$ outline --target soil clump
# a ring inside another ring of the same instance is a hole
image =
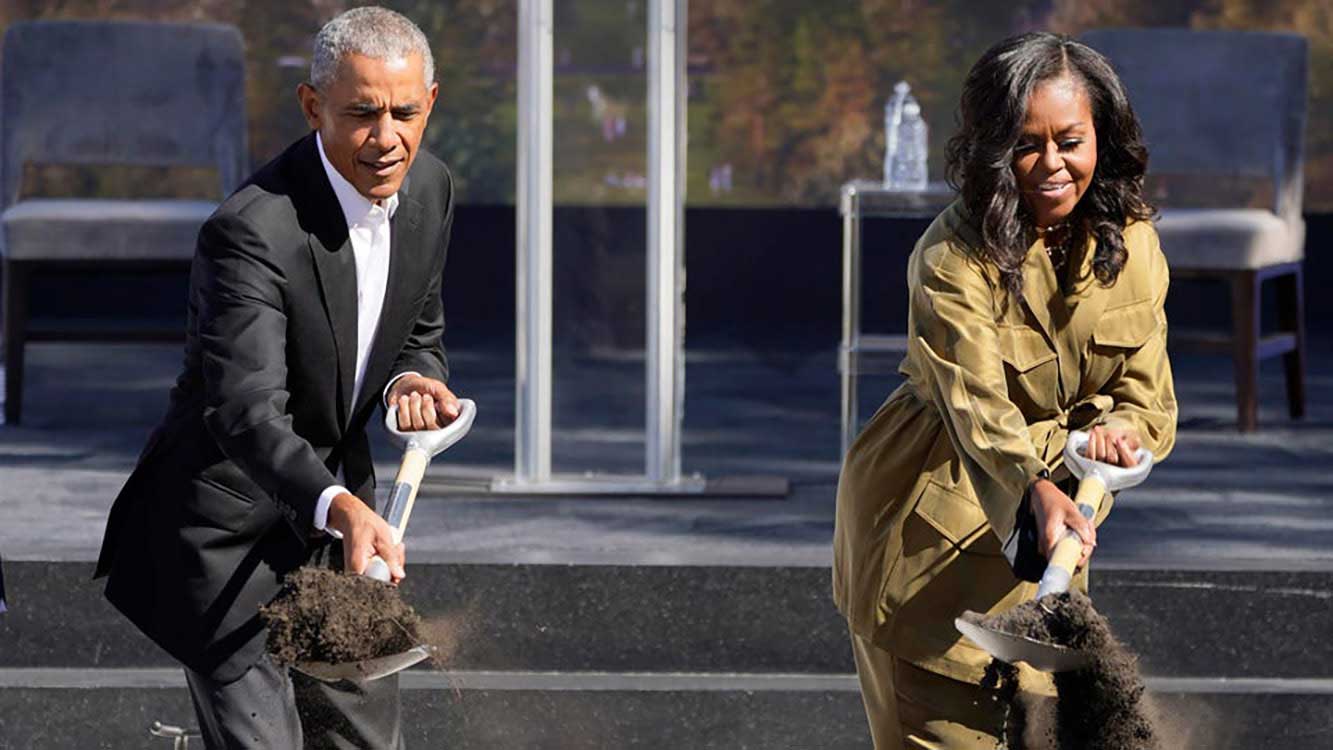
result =
[[[268,628],[267,648],[276,663],[285,666],[308,661],[340,664],[402,653],[422,643],[422,619],[400,596],[398,588],[365,576],[315,568],[301,568],[288,575],[280,592],[271,603],[261,608],[260,613]]]
[[[1140,675],[1136,656],[1114,637],[1105,618],[1096,611],[1087,597],[1077,592],[1054,594],[981,621],[986,627],[1088,652],[1092,661],[1082,669],[1054,674],[1058,697],[1054,707],[1054,721],[1039,722],[1049,727],[1044,737],[1034,738],[1025,730],[1035,723],[1031,704],[1023,700],[1017,688],[1017,669],[996,661],[991,669],[1001,699],[1009,704],[1005,747],[1014,750],[1163,750],[1161,736],[1145,694],[1146,687]]]

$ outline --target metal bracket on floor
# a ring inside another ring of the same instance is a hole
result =
[[[173,739],[173,750],[188,750],[192,747],[202,747],[202,735],[198,729],[166,725],[159,721],[154,721],[149,730],[151,736]],[[191,746],[191,740],[199,740],[198,744]]]

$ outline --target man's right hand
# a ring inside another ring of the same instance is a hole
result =
[[[342,536],[345,569],[356,574],[363,574],[371,558],[376,555],[380,556],[388,566],[392,583],[396,584],[404,578],[405,549],[402,543],[394,543],[392,529],[387,522],[357,497],[349,493],[340,493],[334,497],[330,504],[326,526],[340,532]]]

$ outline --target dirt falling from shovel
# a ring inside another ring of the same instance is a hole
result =
[[[987,627],[1085,651],[1092,655],[1092,663],[1083,669],[1054,675],[1059,698],[1053,704],[1025,700],[1016,688],[1017,672],[1007,665],[995,664],[1001,696],[1007,700],[1011,717],[1006,739],[1008,750],[1166,750],[1133,653],[1115,639],[1105,618],[1094,609],[1089,599],[1078,592],[1045,596],[1040,602],[1030,602],[982,622]],[[1034,734],[1033,727],[1042,727],[1042,731]]]
[[[261,608],[261,615],[268,627],[268,649],[277,663],[286,666],[303,660],[338,664],[400,653],[424,642],[421,617],[400,597],[398,588],[367,577],[322,569],[302,568],[288,575],[278,596],[268,605]]]
[[[277,663],[287,666],[299,661],[342,663],[392,655],[422,644],[432,646],[431,663],[438,669],[446,669],[475,628],[478,606],[475,601],[454,612],[423,618],[401,597],[406,587],[394,587],[367,577],[323,569],[303,568],[289,574],[278,596],[268,605],[261,608],[261,615],[269,629],[267,647]]]

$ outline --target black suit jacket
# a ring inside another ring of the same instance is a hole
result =
[[[452,220],[453,185],[446,167],[427,153],[419,153],[402,185],[391,225],[391,252],[386,297],[358,399],[352,403],[357,342],[357,301],[354,257],[342,211],[326,175],[312,133],[255,173],[202,227],[191,271],[184,368],[171,392],[168,413],[150,437],[137,465],[111,508],[96,575],[107,575],[106,597],[151,638],[191,669],[225,682],[241,676],[262,654],[264,632],[256,611],[277,593],[283,575],[302,564],[328,537],[312,530],[316,500],[342,466],[346,486],[363,499],[372,500],[374,479],[365,426],[391,376],[410,370],[445,381],[441,281]]]

